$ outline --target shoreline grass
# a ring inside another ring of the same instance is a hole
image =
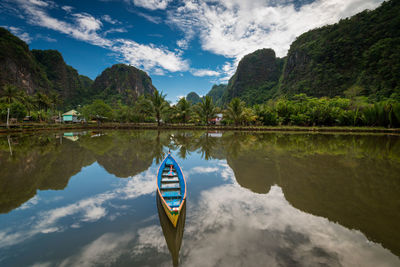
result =
[[[360,133],[385,133],[400,134],[400,128],[369,127],[361,126],[281,126],[227,126],[211,125],[179,124],[164,124],[159,126],[155,123],[103,123],[99,125],[95,123],[79,124],[58,124],[36,123],[23,123],[19,124],[13,124],[8,127],[4,124],[0,124],[0,133],[26,132],[56,130],[70,130],[101,129],[107,130],[112,129],[140,129],[144,130],[148,129],[155,130],[197,130],[220,131],[249,131],[272,132],[276,131],[285,132],[337,132]]]

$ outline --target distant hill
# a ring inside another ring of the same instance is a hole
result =
[[[187,101],[191,102],[193,105],[201,102],[202,101],[200,97],[197,93],[193,92],[190,92],[186,97]]]
[[[107,102],[113,102],[119,100],[126,104],[131,103],[136,100],[139,95],[146,94],[153,94],[155,88],[152,84],[151,78],[143,71],[134,67],[123,64],[117,64],[105,70],[96,78],[94,82],[88,77],[79,74],[76,69],[66,64],[60,52],[56,50],[30,50],[28,45],[6,29],[0,27],[0,93],[3,89],[3,85],[11,84],[31,95],[40,92],[47,94],[54,92],[58,93],[63,103],[63,108],[66,109],[86,104],[97,98],[103,99]]]
[[[299,36],[291,45],[286,58],[276,58],[273,49],[261,49],[247,55],[241,60],[235,73],[231,78],[220,100],[223,105],[230,102],[234,97],[238,97],[250,105],[264,102],[270,99],[285,95],[304,93],[310,96],[320,97],[325,96],[343,96],[348,89],[356,87],[359,94],[368,96],[372,99],[378,100],[384,97],[389,97],[394,93],[400,96],[400,1],[391,0],[383,3],[380,7],[372,11],[364,11],[350,18],[342,20],[338,23],[309,31]],[[209,93],[213,94],[214,86]]]
[[[4,84],[13,84],[31,94],[38,90],[48,90],[52,87],[51,83],[47,77],[45,70],[39,64],[26,43],[15,36],[5,29],[0,27],[0,91]]]
[[[268,99],[272,98],[277,89],[278,84],[282,71],[284,60],[276,57],[275,52],[271,49],[260,49],[242,58],[235,73],[229,81],[227,88],[222,97],[222,103],[228,103],[235,97],[239,97],[248,104],[252,105],[258,103],[266,101]]]
[[[91,92],[97,97],[109,101],[113,101],[120,100],[124,103],[133,103],[140,95],[147,94],[154,94],[155,88],[152,84],[151,78],[143,71],[134,67],[123,64],[116,64],[111,67],[106,69],[96,78],[91,87]]]
[[[32,50],[31,52],[34,56],[41,67],[42,67],[46,74],[47,78],[52,84],[51,88],[61,95],[61,97],[67,105],[75,106],[82,103],[82,99],[86,99],[90,97],[89,89],[93,81],[88,77],[78,74],[77,70],[66,64],[60,52],[56,50]]]
[[[214,104],[218,105],[216,106],[221,106],[222,104],[222,97],[227,87],[227,85],[225,84],[220,84],[218,85],[213,85],[213,86],[209,92],[208,91],[207,96],[211,96],[213,100]]]

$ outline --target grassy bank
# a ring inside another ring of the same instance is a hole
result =
[[[342,132],[387,133],[393,133],[400,134],[400,128],[368,127],[333,126],[326,127],[320,126],[239,126],[217,126],[213,125],[205,126],[190,124],[164,124],[159,126],[155,123],[103,123],[99,125],[95,123],[81,124],[57,124],[35,123],[22,123],[20,124],[14,124],[7,128],[7,126],[3,124],[0,125],[0,133],[25,132],[56,130],[63,130],[67,131],[71,130],[100,129],[159,129],[163,130],[165,129],[172,130],[170,129],[183,130],[198,130],[221,131],[229,130],[248,131],[262,131],[266,132],[271,131],[286,131],[309,132]]]

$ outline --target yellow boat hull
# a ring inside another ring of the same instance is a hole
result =
[[[180,209],[177,213],[173,213],[169,208],[165,202],[166,201],[161,201],[163,207],[166,214],[173,225],[175,227],[176,227],[179,217],[180,213]]]

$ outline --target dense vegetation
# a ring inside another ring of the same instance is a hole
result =
[[[284,62],[284,59],[276,58],[275,53],[272,49],[260,49],[246,56],[240,61],[236,71],[229,81],[226,89],[223,93],[221,101],[221,104],[225,105],[230,102],[233,98],[238,97],[242,100],[251,105],[264,102],[269,99],[273,98],[278,88],[279,79],[281,75]]]
[[[101,121],[136,122],[157,122],[159,126],[162,123],[191,123],[203,125],[210,124],[217,113],[223,113],[223,119],[221,123],[227,125],[265,125],[269,126],[278,125],[319,126],[369,126],[400,127],[400,98],[391,98],[380,102],[370,103],[366,97],[351,95],[347,98],[338,97],[332,98],[324,97],[320,98],[310,97],[304,94],[299,94],[289,98],[284,97],[251,106],[236,97],[223,109],[215,105],[211,96],[207,95],[198,104],[193,104],[185,98],[181,98],[177,104],[172,105],[165,100],[166,95],[155,89],[153,94],[142,95],[131,105],[124,104],[121,100],[111,103],[107,103],[100,99],[96,99],[91,103],[77,109],[86,121],[94,120]],[[37,93],[32,97],[13,86],[9,85],[4,87],[0,100],[0,121],[5,121],[7,117],[7,109],[10,108],[10,117],[21,120],[27,115],[31,116],[32,120],[54,122],[55,117],[62,112],[57,109],[59,100],[57,95],[46,96],[45,94]]]
[[[134,67],[123,64],[118,64],[106,69],[96,78],[94,82],[88,77],[81,75],[73,68],[66,64],[60,52],[56,50],[29,50],[28,45],[5,29],[0,27],[0,93],[4,94],[3,89],[7,86],[15,86],[22,93],[32,97],[38,93],[45,95],[48,98],[52,98],[56,94],[58,99],[57,106],[64,109],[76,108],[90,103],[96,99],[100,99],[105,100],[110,103],[115,103],[121,101],[125,104],[131,104],[138,99],[140,95],[153,93],[155,88],[152,84],[152,80],[145,72]],[[31,101],[32,106],[36,104]]]
[[[318,97],[343,95],[348,88],[358,84],[362,89],[360,93],[376,100],[381,100],[392,95],[400,93],[400,16],[400,1],[386,1],[376,10],[370,11],[366,10],[350,18],[342,20],[338,23],[313,30],[301,35],[292,44],[288,53],[288,59],[284,70],[281,87],[281,93],[304,93]]]
[[[211,97],[213,101],[217,106],[221,106],[222,104],[222,99],[223,95],[226,90],[227,86],[226,84],[220,84],[218,85],[213,85],[211,89],[207,94],[207,95]]]
[[[226,106],[236,96],[250,105],[262,103],[270,99],[304,93],[309,96],[318,97],[329,96],[327,97],[345,96],[348,91],[357,86],[359,95],[368,96],[370,101],[382,101],[388,98],[396,98],[400,93],[400,15],[400,1],[386,1],[379,7],[372,11],[364,11],[350,18],[344,19],[337,23],[309,31],[301,35],[292,43],[286,58],[275,58],[274,52],[270,49],[262,49],[245,56],[240,62],[236,71],[223,94],[221,102],[215,101],[218,105]]]

